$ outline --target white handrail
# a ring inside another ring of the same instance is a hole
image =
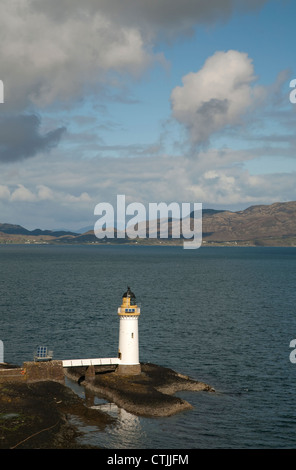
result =
[[[63,367],[76,367],[96,365],[117,365],[121,363],[121,360],[118,358],[95,358],[91,359],[76,359],[64,360],[62,361],[63,365]]]

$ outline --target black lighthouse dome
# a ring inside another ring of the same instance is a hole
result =
[[[127,298],[126,297],[130,298],[130,303],[131,305],[135,305],[136,301],[136,299],[135,294],[131,291],[130,287],[127,287],[127,291],[123,294],[123,298]]]

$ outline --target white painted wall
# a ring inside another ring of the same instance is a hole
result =
[[[139,364],[139,348],[138,325],[138,316],[128,316],[120,315],[119,341],[119,351],[121,354],[121,359],[120,363],[124,365],[132,365]]]

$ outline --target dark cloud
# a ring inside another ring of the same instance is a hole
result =
[[[185,32],[196,24],[213,23],[217,21],[228,19],[234,11],[243,11],[257,9],[263,6],[268,0],[161,0],[154,1],[150,0],[84,0],[83,4],[80,0],[51,0],[50,2],[46,0],[31,0],[31,4],[36,11],[41,11],[49,15],[57,22],[64,21],[70,17],[74,16],[81,19],[87,19],[88,15],[92,15],[98,12],[98,11],[119,25],[129,26],[138,26],[143,30],[147,30],[171,35],[176,33]]]
[[[213,98],[208,101],[203,103],[202,104],[197,111],[197,113],[201,114],[207,122],[207,123],[211,123],[210,122],[216,114],[227,114],[227,112],[229,108],[229,100],[227,99],[222,100]]]
[[[41,135],[40,130],[41,121],[39,117],[33,114],[29,115],[5,116],[0,116],[0,162],[4,163],[20,161],[21,160],[32,157],[39,152],[48,152],[58,144],[62,135],[66,131],[64,127],[58,128]]]

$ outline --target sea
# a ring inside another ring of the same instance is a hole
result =
[[[92,406],[112,416],[115,421],[103,429],[93,423],[89,426],[74,416],[69,418],[81,430],[80,443],[107,449],[244,449],[290,449],[296,447],[296,365],[292,360],[294,348],[290,344],[296,337],[296,248],[272,247],[206,246],[192,251],[173,246],[102,245],[0,245],[0,339],[4,342],[4,361],[20,365],[25,361],[32,361],[37,345],[44,345],[53,351],[53,359],[70,359],[117,356],[119,323],[117,311],[128,285],[135,294],[142,313],[139,318],[140,361],[158,364],[207,383],[215,388],[215,393],[201,392],[180,392],[176,393],[193,405],[192,409],[166,418],[150,418],[133,415],[98,396],[94,397]],[[81,397],[86,398],[83,386],[67,380],[67,384]]]

